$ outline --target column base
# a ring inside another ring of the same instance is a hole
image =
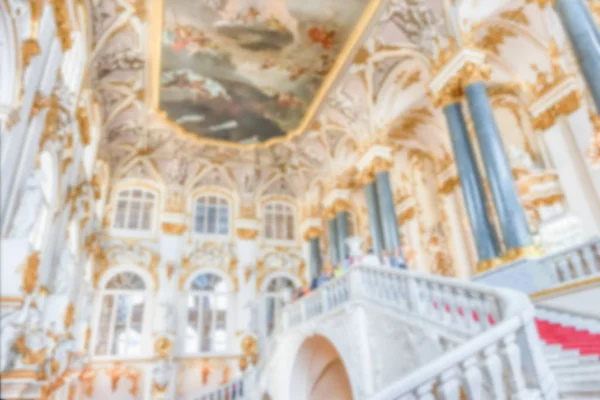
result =
[[[509,249],[501,258],[501,264],[506,264],[527,258],[538,258],[544,255],[539,246],[535,245],[531,246],[525,246],[527,247]]]
[[[500,258],[492,258],[494,259],[490,259],[479,261],[477,264],[476,268],[476,272],[477,274],[489,271],[493,269],[502,264],[502,259]]]

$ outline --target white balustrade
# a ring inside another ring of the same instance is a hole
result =
[[[509,290],[494,288],[457,280],[392,269],[362,266],[355,266],[341,277],[333,280],[309,295],[285,307],[283,313],[285,330],[293,329],[312,319],[320,318],[329,313],[354,302],[365,302],[412,317],[420,322],[436,326],[465,338],[465,342],[372,397],[376,399],[432,399],[459,400],[463,393],[470,399],[501,398],[529,399],[537,398],[556,399],[556,392],[553,377],[544,360],[534,323],[534,310],[528,298],[521,293]]]
[[[538,259],[526,259],[507,264],[475,276],[473,281],[495,286],[512,288],[530,294],[553,288],[577,280],[600,276],[600,239],[596,239],[560,252],[547,255]]]
[[[354,266],[342,276],[332,280],[320,288],[286,306],[280,316],[277,334],[298,328],[308,321],[326,317],[335,311],[353,304],[369,304],[414,320],[417,324],[434,327],[455,337],[463,337],[463,342],[436,359],[401,379],[382,391],[369,397],[377,400],[400,399],[429,399],[460,400],[464,394],[471,399],[557,399],[556,385],[544,358],[534,322],[534,309],[527,296],[520,292],[481,285],[471,282],[420,274],[414,272],[380,267]],[[196,398],[196,400],[225,400],[235,399],[247,392],[247,386],[259,378],[270,354],[261,354],[261,363],[239,380]]]
[[[544,257],[540,261],[542,268],[546,269],[552,277],[554,284],[566,283],[573,280],[585,278],[600,273],[600,239],[595,241]]]

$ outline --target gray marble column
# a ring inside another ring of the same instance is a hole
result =
[[[311,275],[310,277],[311,281],[317,276],[321,273],[322,263],[321,259],[320,246],[320,241],[318,237],[309,240],[310,267]]]
[[[338,238],[337,229],[336,218],[332,218],[328,220],[329,252],[330,250],[331,265],[334,266],[338,264],[339,260],[338,255],[339,255],[338,246]]]
[[[400,243],[397,220],[395,209],[394,199],[388,172],[383,170],[375,175],[375,183],[383,233],[384,247],[387,250],[392,250],[400,247]]]
[[[506,154],[501,136],[495,120],[493,109],[483,82],[479,81],[466,86],[465,91],[471,115],[479,144],[480,153],[484,163],[488,180],[502,232],[505,246],[507,250],[524,248],[532,246],[533,244],[526,215],[520,201],[511,168]]]
[[[451,140],[465,205],[478,255],[479,261],[495,259],[501,255],[498,238],[487,213],[486,199],[480,172],[476,162],[475,153],[471,143],[460,103],[454,103],[445,107],[444,111],[450,133]]]
[[[600,36],[599,32],[589,8],[584,0],[556,0],[555,4],[555,8],[560,19],[568,35],[579,65],[592,96],[597,110],[600,110]]]
[[[338,242],[338,259],[340,263],[343,263],[346,258],[347,249],[346,251],[345,241],[348,236],[348,213],[344,211],[340,211],[336,213],[337,238]]]
[[[381,225],[381,217],[377,197],[376,184],[373,182],[367,182],[364,186],[366,196],[369,224],[372,242],[372,246],[374,254],[379,255],[383,249],[383,233]]]

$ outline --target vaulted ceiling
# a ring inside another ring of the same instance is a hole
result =
[[[431,105],[427,92],[436,51],[447,42],[458,20],[476,30],[477,39],[495,64],[494,79],[501,82],[533,83],[536,74],[529,66],[541,56],[547,59],[547,41],[536,5],[527,0],[499,0],[495,2],[444,0],[290,0],[283,8],[279,2],[244,0],[165,1],[164,11],[155,0],[93,0],[93,46],[91,79],[104,111],[103,157],[109,160],[115,177],[127,176],[141,160],[168,184],[182,184],[208,165],[227,167],[230,175],[249,173],[263,185],[275,182],[294,196],[302,196],[318,176],[335,176],[352,165],[358,151],[386,134],[388,142],[446,157],[449,145],[442,114]],[[527,63],[520,62],[510,55],[513,50],[526,51]],[[313,8],[322,4],[328,12],[318,15]],[[199,11],[211,10],[211,18],[200,17]],[[280,112],[287,106],[296,107],[294,112]]]

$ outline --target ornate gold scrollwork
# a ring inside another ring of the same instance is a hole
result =
[[[254,240],[258,237],[259,233],[258,229],[252,228],[236,228],[236,233],[239,238],[243,240]]]
[[[162,230],[165,234],[174,235],[181,235],[186,231],[187,227],[185,224],[181,223],[173,223],[163,222],[162,225]]]

